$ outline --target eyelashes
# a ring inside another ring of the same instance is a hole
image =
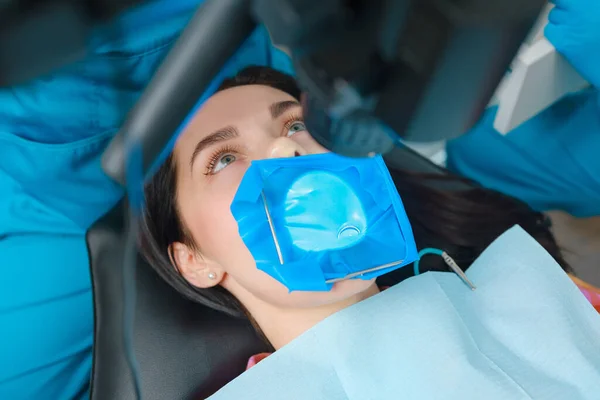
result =
[[[241,154],[242,150],[239,146],[229,144],[225,144],[217,148],[210,156],[208,160],[204,174],[208,176],[217,174],[222,168],[217,171],[216,169],[218,165],[223,159],[226,156],[232,156],[233,158],[225,167],[236,160],[237,155]],[[288,115],[284,121],[282,127],[281,136],[288,136],[288,131],[297,123],[303,123],[304,121],[301,112],[295,112]]]
[[[290,129],[293,124],[297,122],[304,122],[304,118],[300,112],[296,112],[292,113],[284,120],[282,136],[286,136],[286,131]]]
[[[217,164],[223,157],[227,155],[231,155],[235,157],[235,154],[238,154],[240,150],[237,146],[229,145],[224,145],[213,152],[209,158],[206,168],[205,175],[211,175],[215,174],[215,169]]]

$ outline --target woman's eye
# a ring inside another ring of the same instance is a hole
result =
[[[223,169],[236,160],[235,156],[231,154],[226,154],[219,158],[217,162],[215,164],[212,172],[213,174],[217,173],[221,170]]]
[[[301,121],[295,121],[288,125],[287,137],[289,137],[299,132],[306,131],[307,129],[305,124]]]

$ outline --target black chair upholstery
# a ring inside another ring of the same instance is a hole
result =
[[[160,279],[144,261],[139,258],[137,268],[137,299],[134,329],[134,350],[138,362],[143,397],[149,400],[203,398],[211,394],[243,371],[249,356],[265,350],[265,346],[257,337],[249,324],[217,313],[186,300]],[[122,264],[124,247],[122,204],[119,204],[91,228],[87,236],[89,250],[95,314],[95,339],[91,396],[91,400],[125,400],[134,399],[132,381],[127,371],[122,340],[124,330],[122,293],[123,283]],[[395,167],[423,172],[440,173],[444,171],[419,155],[405,148],[397,148],[391,155]]]
[[[149,400],[205,398],[244,371],[249,356],[265,350],[264,344],[258,339],[249,323],[222,315],[185,299],[164,282],[140,257],[137,266],[137,296],[134,329],[134,349],[138,364],[143,398]],[[135,399],[134,389],[129,375],[123,348],[123,282],[122,263],[125,240],[122,236],[123,218],[123,205],[119,204],[91,228],[87,236],[94,300],[95,322],[95,333],[91,396],[91,400],[124,400]]]

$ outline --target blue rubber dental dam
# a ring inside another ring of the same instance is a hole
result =
[[[418,255],[411,227],[397,190],[381,156],[366,158],[348,158],[331,153],[297,157],[253,161],[241,182],[231,206],[231,211],[237,222],[240,235],[256,262],[257,267],[286,286],[291,291],[329,291],[336,282],[348,279],[371,279],[414,262]]]

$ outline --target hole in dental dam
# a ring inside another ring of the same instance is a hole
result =
[[[347,238],[357,236],[360,234],[360,230],[357,227],[353,226],[343,226],[338,232],[338,236],[337,234],[338,239]]]

